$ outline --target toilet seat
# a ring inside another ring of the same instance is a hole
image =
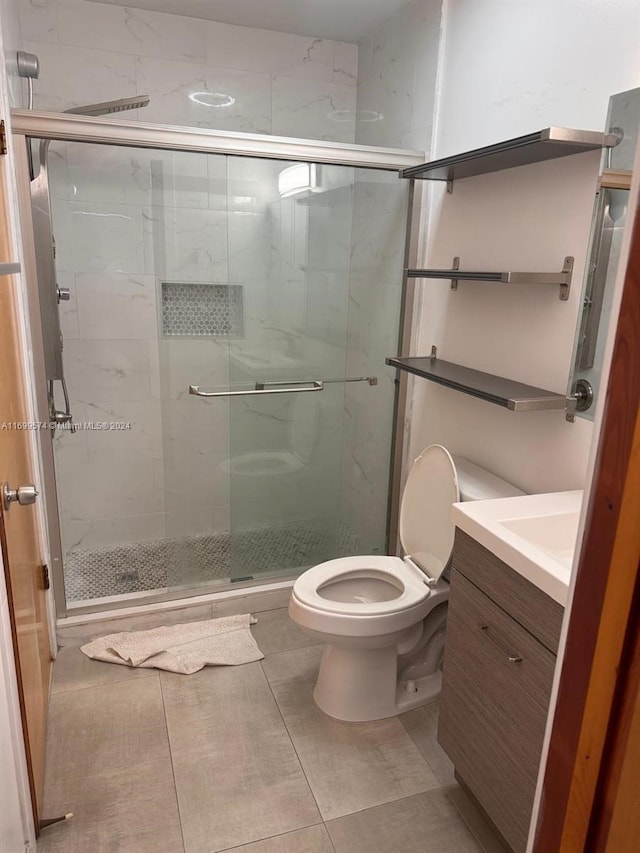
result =
[[[331,634],[354,637],[370,637],[392,633],[418,623],[434,606],[435,601],[448,594],[437,582],[450,559],[455,530],[451,517],[451,505],[459,499],[458,477],[453,459],[447,450],[439,445],[431,445],[415,460],[406,482],[400,510],[399,535],[406,557],[375,555],[354,556],[326,561],[307,570],[294,582],[289,612],[295,612],[295,621],[307,628]],[[322,590],[349,580],[359,578],[365,582],[380,580],[396,587],[399,595],[379,600],[366,600],[366,596],[345,595],[342,600],[322,594]]]
[[[368,555],[334,559],[320,564],[304,572],[294,583],[293,595],[301,604],[325,614],[330,613],[345,617],[379,616],[401,612],[424,602],[429,596],[429,583],[437,582],[451,556],[455,529],[450,517],[451,505],[459,500],[459,488],[455,463],[447,450],[439,445],[431,445],[415,460],[407,479],[401,504],[399,530],[400,540],[407,557],[403,559],[392,556]],[[322,595],[322,588],[331,582],[337,583],[351,573],[357,573],[363,578],[379,576],[383,581],[386,574],[389,583],[403,587],[397,596],[383,601],[348,600],[342,601]]]
[[[340,558],[321,563],[303,573],[294,584],[293,593],[297,600],[308,607],[321,611],[347,616],[383,615],[405,610],[423,602],[429,595],[429,589],[421,572],[399,557],[377,555]],[[322,596],[322,587],[332,582],[336,583],[350,575],[357,574],[366,579],[368,571],[374,577],[389,578],[388,583],[402,586],[397,597],[382,601],[338,601]]]

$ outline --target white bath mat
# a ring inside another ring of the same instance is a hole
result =
[[[133,667],[156,668],[183,674],[192,674],[207,665],[238,665],[259,660],[264,657],[253,638],[249,626],[258,622],[250,613],[147,630],[117,633],[96,639],[81,647],[81,651],[90,658]]]

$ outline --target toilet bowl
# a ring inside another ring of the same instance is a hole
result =
[[[315,703],[330,716],[347,721],[365,721],[390,717],[434,700],[439,696],[449,585],[442,575],[451,558],[455,529],[451,516],[451,504],[460,500],[477,500],[522,495],[523,491],[464,459],[453,456],[441,445],[431,445],[415,460],[407,479],[400,508],[399,535],[405,556],[357,556],[330,560],[305,571],[294,583],[289,606],[290,617],[303,631],[326,645],[314,691]]]

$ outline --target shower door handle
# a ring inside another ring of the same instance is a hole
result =
[[[308,385],[315,381],[318,381],[325,385],[328,384],[339,384],[367,382],[370,386],[374,386],[378,385],[378,378],[375,376],[362,376],[360,377],[353,377],[337,378],[318,380],[295,380],[285,381],[271,380],[259,381],[255,383],[256,390],[262,390],[269,386],[304,385]]]
[[[205,398],[239,396],[249,396],[271,394],[294,393],[312,392],[325,390],[323,381],[317,380],[309,382],[309,387],[266,388],[240,391],[226,390],[228,391],[211,392],[201,391],[198,385],[189,385],[189,394]]]
[[[65,377],[63,375],[60,379],[63,392],[65,404],[65,411],[59,411],[56,406],[55,400],[53,380],[49,380],[48,389],[49,416],[52,423],[59,425],[69,424],[69,430],[73,435],[76,431],[73,421],[73,416],[71,412],[69,395],[67,389]]]

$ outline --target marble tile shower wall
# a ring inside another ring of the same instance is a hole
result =
[[[347,385],[345,397],[345,460],[343,479],[345,522],[374,551],[383,547],[386,523],[387,466],[391,447],[393,395],[392,373],[384,365],[384,357],[396,352],[408,188],[406,183],[360,173],[356,182],[348,341],[348,374],[359,375],[374,363],[381,382],[380,393],[372,394],[366,385]],[[356,143],[369,145],[405,147],[428,151],[431,145],[441,18],[441,0],[413,0],[359,43]]]
[[[221,467],[228,454],[228,404],[203,408],[195,419],[184,392],[189,383],[224,386],[229,382],[227,345],[213,339],[166,341],[158,337],[157,293],[159,280],[254,283],[253,298],[247,300],[245,322],[265,317],[263,288],[267,287],[270,246],[268,212],[257,188],[269,176],[244,172],[228,182],[223,158],[159,154],[56,144],[50,147],[60,285],[70,287],[73,299],[63,307],[66,364],[76,420],[125,420],[134,425],[127,433],[88,432],[59,436],[57,450],[64,549],[81,549],[174,536],[196,535],[229,528],[229,479]],[[78,0],[23,0],[20,13],[25,49],[39,54],[42,74],[35,87],[35,108],[57,109],[137,94],[150,94],[150,107],[126,117],[154,122],[345,141],[354,141],[358,46]],[[237,202],[245,210],[227,211],[227,191]]]
[[[356,45],[288,34],[80,0],[21,0],[21,19],[24,49],[40,55],[41,75],[35,86],[35,108],[61,110],[73,106],[140,94],[150,94],[152,103],[138,116],[144,121],[348,142],[354,142],[358,50]]]
[[[433,126],[441,21],[442,0],[413,0],[358,44],[357,115],[356,142],[362,144],[411,148],[427,151],[430,147]]]

